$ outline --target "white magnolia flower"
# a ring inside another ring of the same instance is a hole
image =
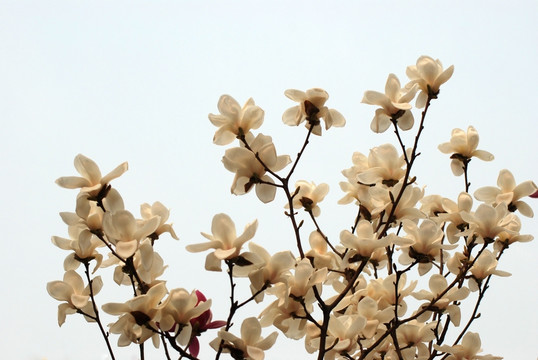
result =
[[[465,287],[453,287],[447,291],[448,283],[445,277],[440,274],[435,274],[430,277],[429,283],[430,291],[423,289],[417,292],[410,294],[418,300],[428,300],[419,308],[419,312],[425,309],[428,309],[416,318],[420,322],[426,322],[430,317],[434,311],[442,313],[447,312],[450,316],[450,320],[455,326],[459,326],[461,316],[460,307],[453,302],[465,299],[470,293],[469,289]]]
[[[275,197],[276,191],[273,180],[270,176],[266,174],[267,168],[274,172],[280,171],[291,162],[290,156],[286,155],[277,156],[275,147],[270,136],[258,134],[250,145],[251,151],[244,147],[237,147],[226,150],[225,154],[222,161],[226,169],[236,174],[231,187],[232,194],[240,195],[248,193],[255,184],[256,194],[261,201],[265,203],[272,201]],[[256,158],[256,154],[263,163],[263,164]]]
[[[112,315],[118,315],[119,319],[114,323],[109,325],[111,333],[120,334],[118,341],[118,346],[129,346],[131,343],[140,344],[144,343],[147,339],[151,338],[155,347],[158,347],[159,341],[159,335],[151,329],[158,329],[156,322],[158,319],[161,301],[166,294],[167,290],[164,283],[160,283],[149,289],[146,294],[136,296],[124,303],[107,303],[102,306],[103,310]]]
[[[222,95],[219,100],[218,107],[220,114],[209,114],[209,119],[213,125],[219,127],[214,136],[213,142],[218,145],[226,145],[230,143],[239,136],[248,134],[251,129],[257,129],[263,124],[264,112],[260,107],[256,106],[252,98],[249,99],[242,108],[234,98],[228,95]]]
[[[228,353],[234,353],[239,355],[241,359],[250,360],[264,360],[264,351],[272,347],[275,342],[278,335],[275,331],[265,338],[261,337],[261,327],[259,322],[255,317],[251,317],[244,320],[241,326],[241,337],[238,337],[227,331],[220,330],[216,339],[212,341],[210,345],[216,350],[219,348],[221,340],[224,340],[223,352]]]
[[[60,327],[65,321],[67,314],[73,314],[80,310],[85,314],[92,316],[95,316],[92,303],[90,299],[90,289],[89,285],[85,287],[84,282],[78,273],[73,270],[69,270],[64,273],[63,281],[54,281],[47,283],[47,291],[51,297],[59,301],[65,302],[58,306],[58,323]],[[92,280],[92,290],[94,295],[97,294],[102,289],[103,283],[100,276],[98,276]],[[95,321],[91,318],[85,317],[87,321]]]
[[[255,234],[258,224],[257,220],[251,223],[246,225],[244,232],[238,238],[236,234],[235,224],[228,215],[222,213],[214,216],[212,222],[211,230],[213,235],[201,233],[209,242],[189,245],[186,247],[187,251],[194,252],[201,252],[210,249],[215,249],[215,251],[207,255],[206,259],[205,268],[210,271],[221,271],[221,261],[225,259],[232,259],[238,256],[244,243],[252,238]]]
[[[440,346],[434,343],[434,348],[438,351],[450,354],[452,354],[445,359],[450,360],[500,360],[503,358],[487,354],[489,355],[477,355],[481,350],[481,340],[479,334],[471,332],[467,332],[463,337],[461,345],[456,345],[452,346],[444,345]]]
[[[459,176],[464,173],[464,168],[473,156],[485,161],[490,161],[494,159],[494,156],[489,152],[482,150],[477,150],[479,139],[478,133],[474,127],[469,126],[466,134],[464,130],[457,128],[452,130],[450,142],[440,144],[438,147],[440,151],[446,154],[451,154],[451,168],[454,175]]]
[[[444,83],[449,80],[453,73],[454,69],[453,65],[444,70],[441,62],[428,56],[420,56],[415,65],[408,66],[406,70],[407,75],[411,81],[405,87],[411,87],[418,85],[421,91],[417,97],[416,106],[418,108],[422,108],[426,105],[427,97],[437,98],[440,86]]]
[[[127,161],[121,164],[105,176],[102,176],[98,165],[92,160],[81,154],[80,154],[75,157],[74,164],[75,168],[81,177],[72,176],[66,177],[61,177],[56,180],[57,184],[62,187],[71,189],[80,188],[84,192],[89,192],[93,195],[97,195],[101,188],[112,180],[122,175],[128,168]]]
[[[103,230],[110,242],[115,245],[115,250],[118,255],[124,258],[128,258],[134,254],[138,248],[140,242],[155,232],[160,223],[160,216],[155,216],[146,220],[136,220],[132,214],[126,210],[120,210],[112,213],[110,212],[105,213],[103,220]]]
[[[370,150],[368,157],[368,168],[359,173],[357,176],[359,182],[367,185],[379,183],[389,187],[393,186],[401,180],[405,175],[406,171],[405,166],[406,164],[404,155],[400,155],[396,149],[392,144],[383,144]]]
[[[497,182],[498,187],[489,186],[480,188],[474,193],[475,198],[486,203],[494,206],[500,203],[504,203],[508,206],[508,210],[511,211],[519,210],[522,215],[529,217],[533,217],[533,210],[528,204],[520,199],[529,196],[538,190],[537,184],[529,180],[517,185],[514,177],[510,171],[506,169],[500,171]]]
[[[305,92],[298,90],[291,89],[285,91],[285,95],[292,100],[300,103],[300,104],[286,110],[282,117],[284,123],[291,126],[297,126],[307,119],[306,127],[309,129],[313,125],[312,133],[320,136],[322,132],[320,124],[320,119],[324,119],[326,131],[332,126],[341,127],[345,126],[345,118],[337,110],[326,108],[325,103],[329,97],[328,93],[324,90],[319,88],[313,88]]]
[[[298,209],[302,207],[307,211],[311,212],[316,217],[320,215],[321,211],[318,205],[324,198],[327,194],[329,190],[329,186],[324,183],[317,185],[313,182],[308,182],[304,180],[298,180],[295,185],[299,190],[293,199],[293,205],[294,209]],[[285,204],[285,208],[289,208],[289,204]]]
[[[498,262],[492,252],[486,249],[482,252],[473,265],[470,270],[471,274],[471,278],[469,280],[469,287],[471,291],[477,291],[483,279],[484,279],[491,275],[504,276],[502,277],[510,276],[510,273],[501,270],[497,270],[496,267]]]
[[[152,235],[154,237],[159,237],[162,233],[167,232],[176,240],[179,239],[176,234],[171,224],[166,224],[167,219],[168,220],[170,212],[163,204],[157,201],[150,205],[146,203],[142,204],[140,208],[141,215],[144,220],[148,220],[152,218],[157,216],[159,219],[159,224],[157,228]]]
[[[366,91],[361,102],[368,104],[381,106],[376,111],[370,127],[375,133],[384,133],[390,126],[392,121],[396,121],[399,128],[403,130],[407,130],[411,129],[414,123],[413,113],[409,110],[413,107],[409,102],[413,99],[418,89],[416,85],[408,89],[402,89],[398,78],[393,74],[389,74],[385,87],[385,94],[375,91]]]

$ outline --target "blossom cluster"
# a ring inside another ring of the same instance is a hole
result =
[[[354,152],[351,167],[342,171],[345,180],[339,184],[344,194],[339,204],[353,204],[350,227],[341,231],[337,242],[331,242],[319,223],[330,214],[322,213],[322,203],[330,189],[328,184],[299,179],[291,186],[291,179],[312,135],[321,136],[323,128],[342,127],[347,122],[341,113],[326,106],[329,94],[323,89],[287,90],[284,95],[298,104],[285,111],[281,121],[290,126],[306,125],[305,139],[294,160],[290,155],[278,155],[272,137],[259,132],[264,120],[264,111],[250,98],[242,107],[232,96],[224,95],[218,101],[219,114],[209,114],[209,121],[218,128],[212,141],[218,145],[238,144],[225,150],[221,163],[233,174],[231,194],[245,195],[253,189],[262,203],[274,202],[277,191],[281,191],[287,200],[282,205],[293,230],[295,247],[272,254],[254,240],[258,226],[258,220],[248,223],[239,235],[231,216],[221,213],[213,217],[210,233],[201,232],[206,241],[186,246],[188,252],[206,252],[205,269],[209,271],[226,271],[230,282],[230,309],[227,321],[212,321],[211,302],[201,292],[167,288],[161,277],[166,266],[154,248],[156,240],[165,232],[178,239],[168,220],[169,212],[161,203],[142,205],[140,220],[125,210],[120,195],[109,183],[128,169],[124,163],[103,178],[94,162],[80,154],[75,160],[75,167],[82,177],[63,177],[56,182],[63,187],[80,189],[75,213],[61,213],[62,218],[68,226],[70,239],[53,237],[53,244],[71,252],[66,259],[64,280],[49,283],[47,288],[52,297],[62,302],[58,308],[60,326],[67,314],[80,313],[89,321],[100,321],[94,298],[102,287],[101,277],[90,278],[89,262],[95,260],[94,274],[100,267],[115,266],[114,279],[116,283],[131,286],[135,296],[126,302],[103,304],[102,310],[119,318],[110,327],[110,333],[119,334],[118,345],[141,344],[151,337],[155,346],[164,339],[185,358],[196,359],[200,345],[197,338],[205,330],[220,328],[210,345],[216,352],[215,360],[225,353],[235,359],[264,360],[266,351],[274,345],[279,332],[289,339],[304,341],[305,350],[319,359],[432,359],[439,356],[448,359],[501,359],[492,355],[479,355],[481,344],[479,334],[467,330],[479,317],[477,311],[493,276],[510,276],[508,272],[497,268],[503,254],[513,245],[534,239],[531,235],[522,234],[520,216],[533,217],[533,211],[526,198],[536,196],[538,188],[532,180],[518,183],[507,168],[500,171],[496,186],[480,187],[471,194],[469,179],[471,159],[494,160],[490,152],[478,149],[479,137],[475,128],[453,130],[451,138],[437,147],[441,152],[450,155],[452,173],[465,178],[463,189],[456,199],[426,193],[415,176],[419,145],[429,108],[440,95],[440,87],[453,76],[454,66],[444,68],[440,61],[423,55],[405,71],[410,80],[403,87],[395,74],[389,74],[384,92],[366,91],[361,102],[378,106],[369,128],[377,134],[393,126],[397,145],[387,143],[373,148],[366,154]],[[233,327],[233,317],[250,302],[267,304],[256,316],[244,317],[238,334]],[[235,288],[239,281],[247,281],[250,293],[244,301],[239,300]],[[414,130],[414,143],[406,146],[400,132]],[[87,286],[76,270],[81,263],[85,265]],[[473,310],[469,316],[460,309],[470,303]],[[263,327],[275,327],[269,335],[262,336]],[[110,251],[104,262],[100,249]],[[420,124],[417,128],[414,111],[418,113]]]

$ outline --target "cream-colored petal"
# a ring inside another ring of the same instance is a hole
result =
[[[241,337],[245,342],[247,344],[255,344],[259,340],[261,333],[261,327],[259,321],[255,317],[251,317],[244,320],[241,327]]]
[[[341,127],[345,126],[346,122],[346,121],[344,117],[341,113],[334,109],[329,109],[328,112],[330,115],[332,119],[332,126],[337,127]]]
[[[283,123],[290,126],[296,126],[300,124],[304,119],[303,115],[302,114],[300,106],[296,106],[289,108],[283,113],[282,118]]]
[[[128,164],[129,163],[125,162],[116,167],[116,168],[106,175],[100,180],[101,184],[107,184],[112,180],[119,177],[120,176],[128,170]]]
[[[266,184],[256,184],[255,189],[257,197],[264,203],[268,203],[274,200],[276,193],[276,188],[277,187]],[[267,178],[263,180],[267,181]],[[272,179],[269,178],[271,181],[272,183]]]
[[[70,189],[74,189],[78,188],[87,187],[91,186],[91,184],[87,179],[80,177],[70,176],[66,176],[68,177],[61,177],[56,180],[56,184],[62,187]]]
[[[219,99],[217,106],[219,110],[220,113],[227,117],[235,118],[239,115],[241,108],[239,104],[234,98],[229,95],[222,95]]]
[[[232,256],[232,255],[238,251],[239,250],[235,248],[232,248],[228,249],[216,249],[214,253],[217,258],[221,260],[226,259],[227,259]]]
[[[99,183],[101,177],[101,173],[96,163],[92,160],[82,154],[78,154],[75,158],[74,163],[75,169],[85,178],[93,185]]]
[[[212,220],[211,231],[215,238],[220,240],[224,243],[230,243],[236,236],[235,224],[227,214],[221,213],[215,215]]]
[[[439,86],[443,84],[450,79],[454,71],[454,65],[452,65],[449,67],[440,74],[437,78],[435,82],[435,87],[438,88],[439,88]]]
[[[289,89],[284,92],[285,96],[292,100],[297,102],[301,102],[307,99],[307,94],[304,92],[299,90],[293,89]]]
[[[59,301],[68,301],[73,293],[72,287],[68,284],[62,281],[54,281],[47,283],[47,291],[51,297]]]
[[[374,117],[372,121],[370,126],[371,130],[377,133],[382,133],[386,131],[390,126],[391,124],[390,117],[383,112],[383,109],[377,109]]]
[[[411,111],[405,111],[403,115],[397,120],[398,127],[403,130],[408,130],[412,128],[414,124],[414,120],[413,115]]]
[[[526,197],[532,194],[538,190],[537,186],[534,182],[529,180],[522,183],[518,185],[513,188],[514,196],[515,199],[520,199],[524,197]]]
[[[130,257],[135,253],[138,248],[138,240],[134,239],[136,240],[126,241],[119,241],[116,245],[116,253],[123,258],[126,259]]]

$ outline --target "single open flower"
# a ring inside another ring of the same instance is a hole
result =
[[[213,125],[218,127],[213,139],[213,142],[218,145],[226,145],[232,142],[235,138],[249,133],[251,129],[257,129],[262,125],[264,117],[264,112],[260,107],[256,106],[252,97],[247,101],[243,107],[240,107],[239,103],[232,97],[228,95],[222,95],[219,100],[218,107],[220,114],[209,114],[209,119]]]
[[[446,154],[451,154],[451,168],[454,175],[459,176],[463,174],[465,168],[472,157],[476,157],[485,161],[490,161],[494,159],[494,156],[489,152],[482,150],[477,150],[479,139],[478,133],[474,127],[469,126],[467,132],[459,128],[453,129],[450,141],[439,145],[437,149]]]
[[[389,74],[385,87],[385,94],[375,91],[366,91],[361,102],[367,104],[381,106],[376,111],[373,119],[371,123],[371,130],[377,133],[382,133],[387,130],[393,121],[397,123],[398,127],[403,130],[407,130],[411,129],[414,123],[414,119],[410,110],[412,107],[409,102],[413,99],[418,89],[416,85],[408,89],[402,89],[398,78],[393,74]]]
[[[238,238],[236,234],[235,224],[228,215],[223,213],[213,216],[211,229],[212,235],[201,232],[201,234],[210,241],[208,242],[189,245],[185,248],[191,252],[201,252],[210,249],[215,249],[215,251],[207,255],[206,259],[205,268],[210,271],[221,271],[221,261],[225,259],[232,259],[238,256],[244,243],[252,238],[255,234],[258,224],[257,220],[251,223],[246,225],[244,232]]]
[[[59,186],[70,189],[81,188],[81,191],[85,192],[89,192],[93,195],[97,195],[103,186],[107,184],[112,180],[122,175],[128,168],[127,161],[121,164],[105,176],[102,176],[98,165],[92,160],[81,154],[80,154],[75,157],[74,164],[75,168],[82,177],[71,176],[58,178],[56,182]]]
[[[284,123],[291,126],[297,126],[304,121],[307,120],[306,126],[309,130],[313,125],[312,133],[320,136],[322,132],[320,124],[320,119],[324,119],[326,131],[332,126],[341,127],[345,126],[345,118],[337,110],[326,108],[325,103],[329,97],[328,93],[324,90],[319,88],[313,88],[304,92],[299,90],[291,89],[285,91],[285,95],[292,100],[300,103],[300,104],[286,110],[282,117]]]
[[[241,337],[238,337],[227,331],[221,330],[219,332],[218,338],[211,342],[211,346],[215,349],[218,349],[222,339],[224,341],[223,352],[235,354],[239,357],[233,356],[237,359],[239,358],[249,360],[264,360],[264,351],[272,347],[276,340],[278,334],[275,331],[265,338],[261,337],[261,327],[259,322],[255,317],[251,317],[244,320],[241,326]]]
[[[433,98],[437,98],[440,86],[444,83],[449,80],[452,75],[455,67],[452,65],[445,70],[440,60],[435,60],[428,56],[420,56],[415,65],[408,66],[406,70],[407,75],[411,81],[405,86],[408,87],[418,85],[421,91],[417,97],[416,106],[418,108],[423,108],[426,104],[428,97]]]
[[[475,198],[486,203],[494,206],[502,202],[503,202],[508,206],[508,210],[513,212],[517,210],[523,215],[529,217],[533,217],[533,210],[529,205],[520,199],[530,196],[538,190],[538,188],[535,183],[529,180],[516,185],[515,178],[509,170],[505,169],[500,171],[497,181],[498,188],[496,187],[490,186],[479,188],[474,194]]]
[[[95,314],[93,309],[93,305],[90,299],[90,293],[97,294],[101,290],[103,283],[100,276],[98,276],[92,280],[92,287],[91,291],[89,285],[85,287],[82,279],[79,274],[72,270],[67,270],[64,275],[63,281],[52,281],[47,284],[47,291],[51,297],[59,301],[64,301],[58,307],[58,323],[60,327],[65,321],[67,314],[74,314],[80,310],[83,314],[91,316],[85,316],[87,321],[94,321]]]
[[[329,190],[329,186],[324,183],[317,185],[313,182],[308,182],[304,180],[300,180],[295,183],[296,189],[296,194],[293,198],[293,205],[294,209],[298,209],[302,207],[308,212],[312,212],[312,215],[316,217],[320,215],[321,211],[320,207],[318,205],[324,198],[327,194]],[[285,203],[285,208],[289,208],[289,204]]]
[[[225,154],[222,161],[226,169],[236,174],[231,187],[231,192],[236,195],[242,195],[248,193],[255,185],[256,195],[262,202],[267,203],[273,200],[276,193],[276,189],[273,179],[266,173],[268,169],[274,172],[280,171],[291,162],[290,156],[286,155],[277,156],[275,147],[270,136],[258,134],[254,140],[250,143],[250,150],[244,147],[237,147],[226,150]]]

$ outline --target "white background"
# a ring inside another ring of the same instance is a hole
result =
[[[75,192],[54,185],[56,177],[76,174],[71,161],[80,152],[95,160],[105,174],[123,161],[129,161],[130,170],[114,183],[124,198],[127,208],[137,215],[140,203],[160,201],[172,210],[171,220],[181,239],[178,243],[165,236],[157,245],[169,267],[165,275],[169,288],[201,289],[214,303],[215,319],[225,319],[229,300],[226,273],[206,273],[203,269],[205,254],[187,254],[185,245],[203,241],[199,231],[209,232],[213,214],[227,212],[241,229],[257,217],[260,223],[255,241],[273,252],[292,247],[291,229],[283,214],[283,194],[268,206],[260,203],[253,193],[240,198],[229,194],[233,175],[225,170],[220,161],[225,148],[211,144],[214,130],[206,115],[215,111],[219,96],[227,92],[243,104],[251,96],[266,112],[262,133],[272,135],[279,154],[296,154],[306,129],[286,127],[281,121],[283,111],[294,104],[283,96],[284,89],[322,87],[331,94],[327,105],[340,111],[347,119],[346,128],[335,128],[313,139],[294,178],[328,183],[332,189],[323,204],[320,221],[330,238],[337,241],[340,230],[350,227],[356,208],[335,204],[343,195],[337,183],[344,180],[340,170],[350,167],[352,153],[394,140],[390,131],[378,136],[368,129],[375,107],[359,103],[365,90],[383,91],[387,75],[393,71],[405,84],[405,68],[423,54],[441,59],[446,66],[455,65],[454,77],[442,87],[440,97],[431,107],[415,173],[428,194],[440,193],[454,199],[463,188],[463,179],[451,176],[448,156],[437,151],[438,144],[449,140],[452,128],[474,125],[482,136],[479,148],[493,152],[497,159],[490,163],[472,160],[470,174],[472,189],[495,184],[499,169],[510,168],[518,183],[529,179],[538,180],[537,159],[538,3],[534,1],[405,1],[295,1],[194,1],[0,1],[0,135],[2,202],[0,221],[4,246],[1,265],[2,359],[106,359],[106,349],[95,325],[88,325],[78,316],[70,316],[61,329],[56,325],[57,302],[46,294],[46,282],[62,278],[65,252],[50,244],[51,235],[68,236],[57,212],[74,210]],[[512,246],[498,268],[513,273],[511,278],[494,278],[481,308],[482,316],[470,329],[481,333],[484,351],[510,359],[535,359],[538,354],[536,323],[536,261],[537,247],[535,242]],[[279,334],[280,343],[265,356],[269,359],[307,359],[302,342],[292,343]],[[124,301],[111,296],[130,294],[116,286],[104,270],[103,301]],[[537,220],[523,218],[523,234],[538,234]],[[118,359],[136,359],[136,348],[118,351]],[[264,304],[239,314],[239,318],[260,313]],[[159,352],[148,351],[148,359],[163,358]],[[202,359],[213,358],[212,351],[202,351]],[[215,331],[202,338],[202,345],[213,338]]]

